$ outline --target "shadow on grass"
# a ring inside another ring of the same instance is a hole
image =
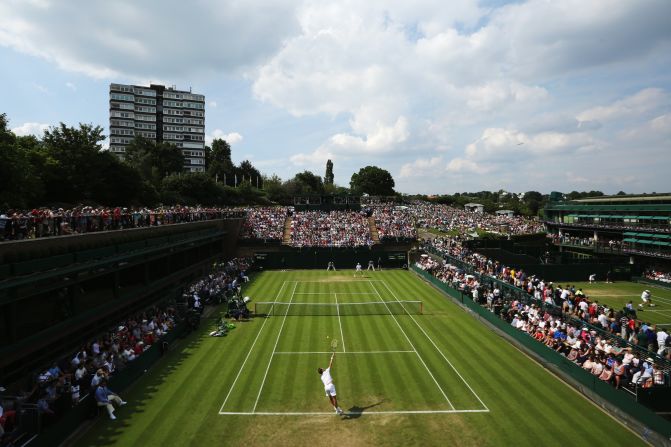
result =
[[[360,418],[363,413],[367,410],[374,407],[381,405],[385,400],[381,400],[378,402],[364,407],[356,406],[356,405],[349,408],[345,414],[343,419],[349,420],[352,419],[356,419]]]
[[[170,378],[173,373],[191,356],[195,353],[204,340],[211,339],[209,335],[225,311],[223,307],[219,307],[209,316],[202,319],[199,327],[174,343],[170,350],[152,366],[148,373],[136,380],[128,389],[121,393],[122,397],[129,402],[125,407],[117,409],[115,413],[117,420],[113,421],[108,419],[106,415],[99,415],[89,429],[66,444],[70,446],[107,446],[117,444],[120,435],[132,425],[135,418],[141,416],[147,409],[156,393]]]

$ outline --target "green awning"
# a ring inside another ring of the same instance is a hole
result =
[[[671,235],[665,235],[657,234],[653,236],[655,237],[653,238],[658,239],[671,239]]]
[[[638,242],[637,241],[636,239],[632,238],[627,238],[623,239],[623,242],[634,243]]]
[[[671,219],[671,217],[667,216],[654,216],[650,218],[656,220],[667,220],[667,221]]]
[[[635,232],[624,232],[623,235],[626,236],[635,236],[638,234]]]

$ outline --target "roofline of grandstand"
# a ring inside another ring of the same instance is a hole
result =
[[[671,193],[660,193],[658,194],[642,194],[601,196],[591,197],[581,199],[571,200],[570,202],[586,203],[603,202],[625,202],[634,200],[637,201],[648,201],[671,200]]]

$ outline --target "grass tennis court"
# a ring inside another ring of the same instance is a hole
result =
[[[660,287],[645,283],[628,282],[624,282],[606,283],[600,282],[593,284],[586,282],[575,283],[576,288],[581,288],[591,299],[600,301],[599,303],[606,304],[617,310],[621,310],[630,300],[637,310],[637,318],[643,321],[667,327],[671,326],[671,289]],[[653,307],[645,307],[642,312],[637,306],[642,302],[640,298],[642,291],[648,289],[652,294],[652,302],[656,305]]]
[[[130,404],[117,411],[118,421],[102,418],[79,440],[78,445],[249,445],[355,445],[642,445],[642,440],[482,325],[409,271],[371,272],[363,278],[352,278],[353,272],[295,271],[291,272],[265,272],[257,276],[245,292],[257,303],[265,301],[285,303],[250,321],[241,323],[225,338],[208,338],[214,318],[170,351],[168,355],[123,395]],[[339,341],[332,373],[344,416],[335,416],[315,368],[328,365],[333,337]],[[422,310],[417,305],[398,301],[422,301]],[[318,313],[306,303],[318,304]]]

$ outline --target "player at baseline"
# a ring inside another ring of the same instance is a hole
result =
[[[373,260],[369,260],[368,266],[367,269],[368,271],[372,270],[375,271],[375,267],[374,262]]]
[[[333,261],[329,261],[326,270],[329,271],[331,270],[336,271],[336,269]]]
[[[342,415],[343,411],[338,405],[335,386],[331,374],[331,368],[334,360],[335,352],[334,352],[331,357],[328,367],[324,369],[320,367],[317,370],[324,385],[325,392],[330,401],[334,408],[337,415]]]
[[[358,272],[363,278],[363,273],[361,264],[358,262],[355,268],[355,272],[353,276],[356,277]]]

